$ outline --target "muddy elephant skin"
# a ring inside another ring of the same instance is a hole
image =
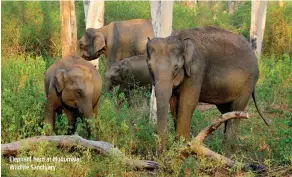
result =
[[[72,129],[71,133],[75,132],[76,125],[76,121],[77,117],[87,118],[91,118],[96,116],[98,112],[98,102],[100,97],[102,85],[102,81],[100,75],[92,64],[80,57],[74,56],[67,56],[59,60],[49,67],[45,74],[45,79],[44,83],[47,100],[45,108],[45,122],[51,125],[54,131],[56,118],[56,113],[61,113],[62,109],[68,118],[68,122]],[[88,131],[90,137],[90,132],[89,125],[87,125]]]
[[[140,56],[135,56],[127,58],[124,59],[118,62],[113,64],[105,74],[106,90],[108,92],[110,92],[115,86],[119,86],[119,93],[123,92],[126,96],[127,97],[131,89],[139,87],[148,87],[150,91],[150,86],[152,81],[149,72],[148,67],[146,61],[146,56],[144,55],[138,55]]]
[[[231,111],[242,111],[246,108],[249,99],[252,95],[255,103],[255,87],[259,76],[258,61],[249,43],[244,37],[237,35],[225,30],[213,27],[201,27],[203,28],[187,29],[173,32],[170,37],[149,39],[147,46],[147,62],[155,87],[155,93],[157,100],[157,114],[158,118],[157,129],[161,142],[160,148],[164,148],[167,129],[168,103],[170,104],[170,108],[176,125],[176,132],[178,136],[189,137],[190,131],[191,119],[198,102],[214,104],[222,114]],[[238,134],[239,120],[229,120],[225,126],[225,139],[228,145]]]
[[[99,29],[95,29],[91,28],[87,29],[83,36],[79,41],[78,47],[79,55],[88,60],[92,60],[98,58],[103,53],[107,59],[107,69],[114,63],[122,59],[127,57],[141,55],[145,53],[145,46],[147,42],[147,37],[153,38],[153,32],[151,20],[139,19],[131,19],[133,20],[111,22],[111,23]]]

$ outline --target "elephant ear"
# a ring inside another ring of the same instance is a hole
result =
[[[119,72],[122,79],[125,79],[128,74],[129,76],[129,62],[128,64],[126,60],[120,65]]]
[[[184,50],[184,67],[187,75],[190,76],[191,72],[191,67],[194,54],[195,50],[194,44],[193,43],[190,38],[187,38],[183,40],[184,46],[185,47]]]
[[[93,40],[94,42],[94,48],[97,49],[95,50],[99,52],[100,51],[104,48],[105,48],[105,38],[103,34],[104,33],[99,32],[95,32]]]
[[[60,92],[58,93],[62,92],[63,88],[64,89],[66,82],[66,71],[65,69],[61,69],[56,72],[55,81],[55,86],[57,90],[57,92]]]

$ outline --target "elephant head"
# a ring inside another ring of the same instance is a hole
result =
[[[56,72],[55,81],[55,87],[57,91],[60,95],[63,103],[73,108],[78,109],[79,114],[83,117],[92,117],[93,115],[92,95],[93,95],[94,86],[92,82],[92,74],[89,68],[86,67],[82,65],[75,64],[74,66],[67,70],[65,69],[60,69]]]
[[[166,38],[155,38],[151,40],[149,38],[146,46],[147,62],[150,74],[152,77],[152,82],[155,87],[155,93],[157,101],[157,131],[161,141],[162,149],[165,144],[165,137],[167,129],[167,122],[169,102],[170,98],[171,98],[173,89],[181,84],[185,77],[190,76],[191,66],[194,50],[194,45],[190,39],[179,39],[175,36],[171,36]]]
[[[105,53],[106,45],[105,41],[105,37],[102,32],[101,32],[97,29],[90,28],[88,29],[87,29],[82,38],[79,40],[77,50],[78,51],[80,56],[85,59],[88,60],[93,60],[99,57],[100,55]]]
[[[117,86],[123,82],[124,82],[126,78],[126,74],[128,71],[128,67],[126,66],[124,61],[123,60],[119,62],[112,65],[105,74],[106,86],[106,92],[110,92],[113,88],[113,87]]]

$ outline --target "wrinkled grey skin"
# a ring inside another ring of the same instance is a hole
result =
[[[100,97],[102,84],[101,76],[100,75],[92,64],[84,60],[83,58],[75,56],[67,56],[59,60],[49,67],[45,74],[45,79],[44,83],[47,100],[45,108],[45,123],[50,124],[54,131],[56,118],[56,113],[61,113],[62,109],[67,116],[69,124],[72,128],[71,133],[74,133],[76,126],[76,121],[77,117],[84,117],[88,118],[95,117],[98,112],[98,102]],[[90,138],[90,128],[87,124],[88,131],[88,135]]]
[[[116,86],[120,86],[119,89],[119,93],[124,92],[127,98],[128,97],[129,91],[134,88],[146,86],[150,88],[151,82],[152,82],[146,61],[146,56],[144,55],[138,55],[140,56],[135,56],[127,58],[124,59],[118,62],[113,64],[105,74],[106,90],[108,92],[109,92]]]
[[[134,20],[121,21],[113,22],[99,29],[95,29],[91,28],[87,29],[83,36],[79,41],[78,45],[77,50],[82,57],[87,60],[92,60],[97,58],[101,55],[104,54],[107,59],[107,69],[114,63],[124,58],[132,56],[141,55],[145,53],[145,46],[147,42],[147,37],[153,38],[153,32],[151,20],[139,19],[132,19]]]
[[[249,99],[252,95],[255,102],[255,88],[259,75],[257,59],[248,42],[245,38],[222,29],[211,27],[189,29],[173,32],[172,35],[166,38],[155,38],[149,41],[146,46],[147,56],[147,63],[155,85],[155,93],[157,100],[158,134],[161,139],[161,143],[160,150],[164,149],[167,129],[168,103],[170,103],[170,107],[176,126],[176,132],[178,136],[189,137],[191,120],[194,111],[199,101],[200,102],[215,104],[222,114],[231,111],[242,111],[246,108]],[[225,140],[227,144],[231,144],[238,134],[239,120],[229,120],[225,126]]]

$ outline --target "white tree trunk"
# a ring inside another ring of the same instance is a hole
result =
[[[77,33],[76,22],[75,9],[74,0],[69,0],[71,1],[60,1],[60,7],[61,27],[61,35],[62,53],[63,58],[64,56],[68,55],[76,50],[77,40]]]
[[[264,37],[264,32],[266,20],[266,13],[267,5],[267,1],[259,1],[253,0],[251,6],[251,21],[250,36],[250,40],[253,49],[258,58],[260,58],[261,54],[263,37]]]
[[[229,0],[228,3],[228,12],[231,16],[234,12],[234,2],[231,1],[233,0]]]
[[[279,6],[282,7],[283,7],[283,0],[279,0]]]
[[[86,29],[91,28],[99,29],[100,28],[104,26],[104,0],[100,0],[96,1],[94,0],[90,1],[88,0],[84,0],[84,5],[86,24]],[[99,67],[99,58],[96,59],[91,61],[90,61],[96,68],[98,71]],[[86,11],[88,8],[88,12]],[[90,7],[85,7],[88,6]]]
[[[85,19],[84,20],[86,25],[87,20],[86,22],[87,19],[89,6],[90,4],[90,0],[83,0],[84,10]]]
[[[172,23],[173,1],[163,1],[159,0],[161,1],[150,1],[151,12],[152,22],[154,34],[155,37],[166,37],[170,35],[172,31]],[[152,90],[150,102],[150,118],[153,122],[155,125],[157,122],[157,109],[155,93],[155,88],[156,87],[152,86]]]

